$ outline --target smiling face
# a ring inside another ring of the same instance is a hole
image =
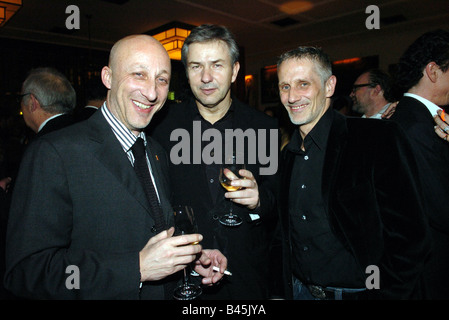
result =
[[[155,113],[161,109],[166,100],[168,92],[171,70],[170,60],[166,51],[160,43],[152,37],[140,35],[128,37],[120,41],[116,44],[111,52],[111,56],[109,66],[102,69],[102,81],[109,90],[107,100],[107,106],[117,119],[137,136],[149,123]]]
[[[231,85],[235,80],[237,76],[239,68],[239,63],[232,64],[229,48],[227,47],[226,42],[221,41],[210,41],[202,43],[192,43],[189,47],[187,58],[187,74],[191,89],[196,99],[199,108],[228,108],[231,100],[230,95],[230,89]]]
[[[300,126],[300,131],[303,137],[311,130],[330,106],[330,97],[333,95],[336,83],[336,79],[334,75],[325,81],[324,85],[317,68],[311,60],[306,58],[302,59],[291,58],[281,63],[278,70],[280,98],[288,113],[292,123]]]

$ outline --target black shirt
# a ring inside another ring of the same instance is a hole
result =
[[[305,151],[301,150],[302,138],[296,129],[293,135],[291,141],[287,146],[287,151],[295,154],[289,191],[289,216],[291,227],[291,235],[293,256],[292,263],[293,274],[304,283],[325,286],[356,288],[365,288],[364,275],[353,256],[334,235],[328,222],[328,209],[322,196],[321,182],[327,142],[333,118],[333,114],[330,107],[304,140],[304,147]]]
[[[195,105],[195,111],[194,121],[200,121],[201,125],[201,136],[203,137],[204,132],[209,129],[214,129],[219,131],[222,137],[221,142],[221,149],[224,154],[225,147],[225,129],[233,129],[233,115],[234,107],[232,103],[227,112],[221,119],[217,121],[213,124],[203,118],[198,110]],[[225,190],[221,185],[218,178],[220,173],[221,163],[224,163],[222,158],[219,164],[214,162],[210,164],[206,164],[205,161],[201,161],[208,183],[210,193],[214,204],[217,200],[217,197],[224,194]],[[201,146],[201,150],[202,154],[205,150],[205,147],[214,142],[212,137],[212,141],[204,140],[202,138]],[[211,159],[215,155],[211,153]],[[211,152],[214,152],[214,149],[212,148]]]

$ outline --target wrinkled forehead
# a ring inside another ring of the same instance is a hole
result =
[[[156,40],[150,37],[129,37],[117,42],[111,51],[109,65],[116,68],[122,66],[132,65],[140,63],[144,65],[149,65],[150,63],[164,65],[170,69],[170,60],[168,54],[162,45]]]
[[[298,58],[293,57],[292,59],[297,61],[298,63],[303,65],[304,67],[305,68],[309,70],[310,74],[316,75],[316,76],[320,78],[321,83],[323,84],[330,78],[332,74],[332,70],[329,70],[319,59],[306,55],[304,57]]]
[[[361,84],[368,83],[370,82],[370,78],[369,73],[364,73],[362,74],[356,79],[355,84]]]
[[[294,73],[305,74],[319,74],[317,65],[316,67],[316,62],[308,58],[299,58],[293,57],[283,61],[279,66],[278,70],[278,74],[290,74]]]
[[[204,59],[207,58],[212,59],[231,60],[230,51],[228,45],[224,41],[220,40],[211,40],[203,42],[195,42],[189,45],[189,50],[187,53],[187,61],[194,60],[200,58]]]

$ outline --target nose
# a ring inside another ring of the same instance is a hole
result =
[[[153,80],[148,80],[145,84],[141,91],[142,94],[148,101],[153,102],[157,100],[158,95],[155,81]]]
[[[212,77],[211,72],[208,68],[203,68],[201,76],[201,81],[204,83],[208,83],[212,81]]]
[[[293,104],[298,101],[301,100],[301,93],[300,95],[299,90],[295,90],[295,88],[292,88],[288,93],[288,102],[291,104]]]

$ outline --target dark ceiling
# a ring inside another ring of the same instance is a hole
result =
[[[372,1],[356,0],[311,0],[309,6],[301,7],[307,11],[297,13],[302,9],[297,3],[307,1],[245,0],[23,0],[23,7],[6,25],[0,28],[0,37],[30,40],[107,50],[117,40],[126,35],[137,33],[143,33],[174,21],[195,25],[206,23],[222,24],[230,28],[235,34],[240,45],[244,47],[247,58],[275,55],[298,44],[321,44],[331,41],[343,41],[355,37],[367,37],[376,32],[403,32],[417,27],[449,26],[449,4],[447,0],[376,0]],[[70,5],[76,5],[80,10],[80,30],[69,30],[64,26],[68,15],[65,9]],[[367,7],[374,4],[379,8],[381,30],[375,31],[367,29],[365,23],[371,14],[365,12]]]

